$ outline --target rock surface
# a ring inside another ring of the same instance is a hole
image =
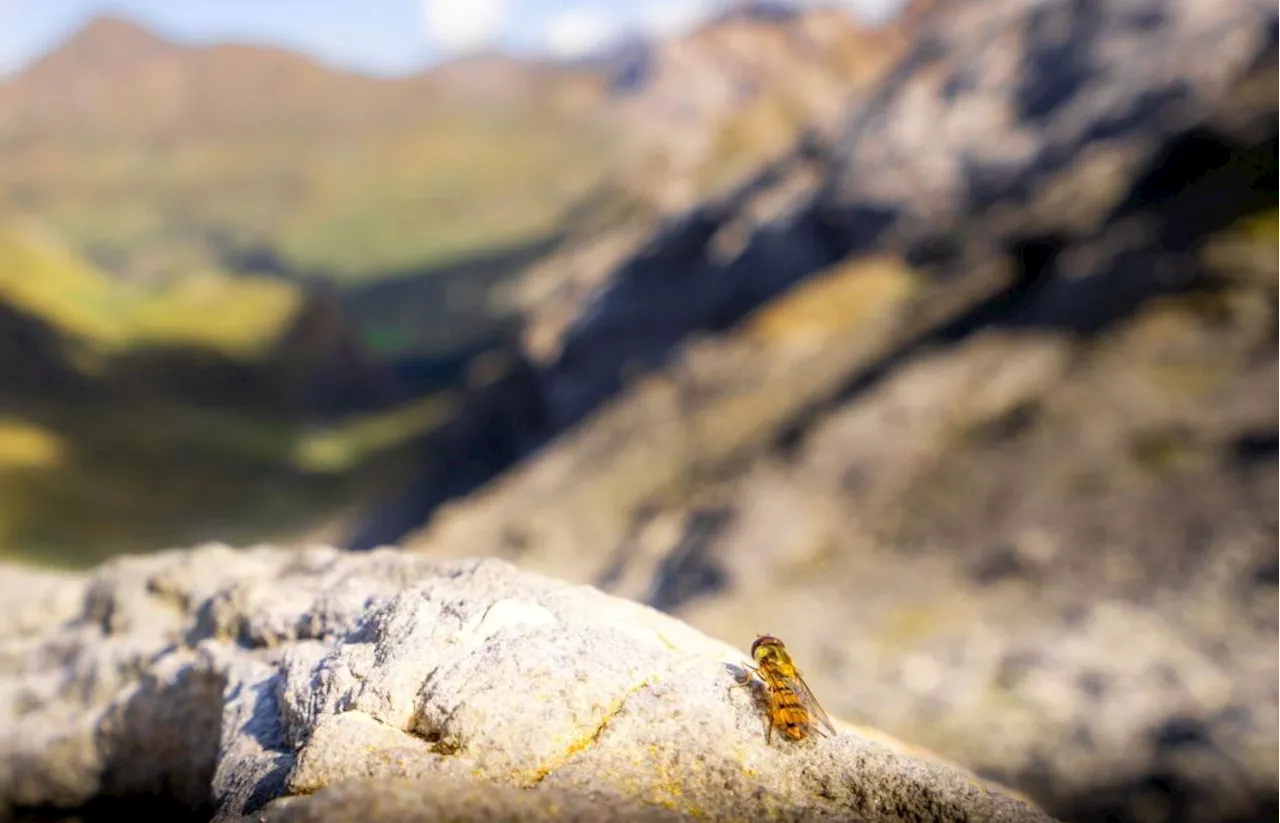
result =
[[[619,173],[627,188],[670,214],[687,208],[749,174],[762,162],[785,152],[801,132],[814,129],[835,132],[849,98],[873,83],[904,50],[912,28],[909,14],[877,27],[860,26],[843,8],[759,2],[734,4],[684,36],[651,44],[632,74],[636,81],[614,93],[619,116],[633,140],[631,155]]]
[[[1141,220],[1137,206],[1158,207],[1172,181],[1135,204],[1134,188],[1177,138],[1202,129],[1228,151],[1267,143],[1275,132],[1275,7],[1257,0],[1234,0],[1208,7],[1194,0],[1145,0],[1116,4],[1079,0],[986,0],[976,3],[939,3],[922,15],[910,49],[871,89],[854,97],[846,111],[848,126],[835,140],[808,140],[740,186],[706,201],[647,235],[628,257],[601,256],[607,275],[575,275],[595,288],[559,291],[543,285],[544,299],[528,304],[530,355],[546,367],[546,398],[555,419],[572,423],[626,383],[626,371],[661,366],[689,333],[721,331],[804,278],[857,255],[889,252],[925,266],[930,278],[946,287],[920,299],[924,304],[951,303],[950,315],[960,316],[983,298],[984,260],[1007,255],[1013,264],[1001,285],[1036,267],[1035,254],[1079,242],[1098,249],[1083,262],[1065,261],[1062,281],[1087,281],[1061,297],[1084,302],[1110,257],[1134,253],[1154,220]],[[1131,298],[1169,286],[1146,265],[1100,292],[1113,311]],[[1224,225],[1242,204],[1218,201],[1219,213],[1178,214],[1187,240],[1203,225]],[[971,287],[967,301],[953,298]]]
[[[451,819],[733,819],[911,821],[1049,821],[1034,807],[925,752],[845,723],[836,737],[766,745],[757,693],[732,686],[745,658],[741,652],[645,606],[519,571],[499,559],[438,561],[388,549],[353,555],[326,548],[236,550],[212,544],[194,550],[116,559],[83,578],[4,568],[5,598],[0,606],[0,817],[32,808],[72,809],[106,799],[163,798],[178,808],[212,808],[218,820],[426,820],[434,808]]]
[[[343,823],[366,820],[405,823],[434,823],[441,820],[524,821],[535,823],[611,821],[673,823],[690,819],[674,811],[629,800],[603,800],[579,793],[548,789],[533,791],[437,776],[422,779],[394,778],[348,781],[310,795],[285,799],[272,804],[262,814],[243,817],[246,823]]]

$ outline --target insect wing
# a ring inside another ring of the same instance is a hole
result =
[[[808,712],[812,720],[821,725],[831,736],[835,736],[837,732],[827,714],[809,688],[798,671],[797,671],[791,684],[799,700]]]

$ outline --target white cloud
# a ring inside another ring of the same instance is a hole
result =
[[[660,0],[646,4],[640,13],[639,26],[645,35],[661,39],[679,36],[686,33],[708,18],[725,3],[714,0]]]
[[[544,43],[547,51],[559,58],[566,59],[581,57],[608,45],[622,34],[617,21],[597,11],[581,9],[563,11],[551,19],[544,32]]]
[[[897,16],[907,4],[907,0],[840,0],[838,5],[842,7],[856,20],[867,25],[880,25],[888,22]]]
[[[491,45],[498,37],[507,21],[508,5],[506,0],[424,0],[423,9],[426,32],[432,42],[446,52],[455,53],[473,51]]]

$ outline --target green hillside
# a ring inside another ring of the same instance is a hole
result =
[[[103,19],[0,88],[0,197],[48,222],[106,271],[134,279],[175,279],[202,268],[324,276],[346,284],[414,272],[549,234],[566,208],[598,178],[610,155],[611,139],[592,114],[602,81],[590,74],[493,57],[393,81],[333,71],[294,53],[247,46],[185,47],[168,43],[129,23]]]
[[[412,445],[449,417],[457,400],[447,385],[469,355],[509,331],[510,320],[491,309],[486,291],[543,249],[567,210],[599,179],[616,148],[598,117],[602,80],[588,71],[482,55],[402,79],[379,79],[333,70],[295,53],[257,46],[179,46],[121,19],[99,19],[0,87],[0,401],[0,553],[71,564],[210,538],[239,541],[321,534],[340,541],[344,517],[410,478],[422,456]],[[359,412],[334,413],[314,398],[317,391],[358,401]],[[317,279],[339,286],[337,293],[317,293]]]
[[[277,279],[235,276],[209,268],[190,271],[186,277],[157,285],[136,284],[110,277],[70,248],[52,228],[26,216],[0,215],[0,300],[17,310],[39,318],[59,332],[105,354],[150,345],[183,345],[209,348],[233,357],[248,358],[259,356],[279,336],[300,305],[300,288]]]
[[[410,477],[416,456],[407,446],[447,419],[456,401],[442,393],[339,419],[319,418],[270,400],[247,404],[239,395],[255,398],[253,387],[287,382],[289,360],[279,347],[304,304],[297,286],[278,280],[204,271],[166,284],[142,284],[111,277],[69,248],[51,228],[31,218],[0,215],[0,476],[0,555],[78,566],[123,552],[142,551],[214,538],[233,541],[296,538],[341,527],[348,513]],[[236,388],[240,395],[209,389],[227,402],[212,404],[190,394],[190,385]]]

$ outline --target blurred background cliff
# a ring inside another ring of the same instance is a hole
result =
[[[1204,0],[867,0],[830,4],[491,0],[370,3],[10,0],[0,6],[0,558],[67,566],[204,541],[330,542],[356,551],[385,543],[439,555],[488,555],[646,602],[745,647],[758,631],[783,635],[830,711],[918,742],[1027,792],[1065,821],[1212,821],[1277,819],[1277,35],[1274,3]]]

